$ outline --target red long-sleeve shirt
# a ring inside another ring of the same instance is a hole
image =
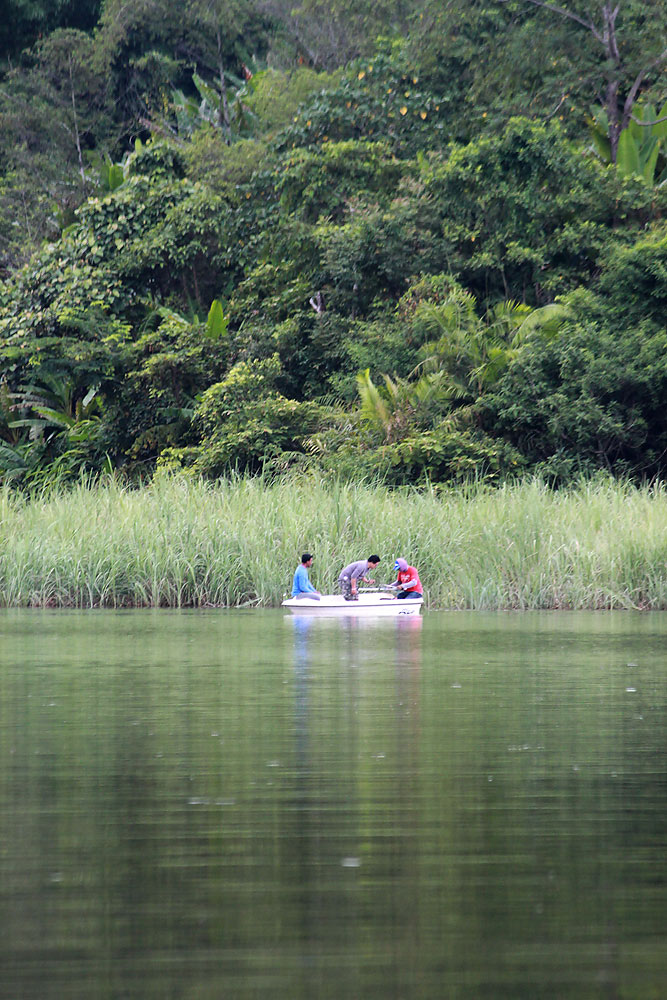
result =
[[[398,571],[396,584],[409,584],[409,586],[402,588],[406,591],[415,591],[422,593],[422,587],[417,569],[409,565],[406,571]]]

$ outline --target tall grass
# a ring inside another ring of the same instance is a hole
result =
[[[378,485],[333,484],[313,479],[283,480],[268,485],[255,478],[211,485],[167,476],[135,491],[111,481],[96,485],[85,484],[30,499],[0,489],[0,606],[105,607],[277,605],[287,590],[302,550],[315,554],[311,577],[321,591],[335,591],[337,574],[346,562],[377,552],[383,557],[376,578],[387,583],[395,557],[402,556],[419,568],[430,607],[487,609],[604,608],[667,609],[667,494],[663,486],[639,488],[606,480],[557,493],[535,480],[496,489],[472,488],[448,492],[393,491]]]

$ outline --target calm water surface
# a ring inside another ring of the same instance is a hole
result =
[[[342,621],[286,618],[279,610],[211,612],[0,612],[0,997],[15,1000],[63,998],[341,1000],[533,1000],[544,998],[663,1000],[667,995],[667,819],[665,751],[667,614],[426,614],[418,620]]]

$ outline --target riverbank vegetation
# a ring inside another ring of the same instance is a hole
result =
[[[665,86],[664,0],[553,4],[524,0],[327,4],[273,0],[101,0],[10,3],[0,39],[0,604],[51,606],[178,606],[276,604],[303,547],[316,551],[316,582],[328,590],[345,560],[379,549],[388,565],[401,553],[423,570],[432,607],[664,607],[664,481],[667,459],[667,92]]]
[[[282,4],[280,0],[207,1],[107,0],[29,4],[11,2],[0,40],[0,482],[29,493],[55,482],[117,471],[128,481],[146,481],[159,469],[214,480],[234,473],[301,473],[403,485],[511,481],[521,472],[561,486],[601,470],[639,482],[663,479],[667,453],[667,112],[665,84],[664,0],[547,4],[526,0],[455,0],[449,3]]]
[[[382,557],[376,581],[390,582],[394,559],[402,555],[419,568],[429,607],[449,609],[667,609],[667,493],[663,487],[638,487],[606,478],[556,492],[537,480],[491,488],[487,486],[422,490],[289,477],[264,483],[259,477],[209,483],[161,475],[141,490],[125,488],[112,478],[28,498],[5,487],[0,492],[0,607],[132,607],[270,606],[278,604],[291,585],[292,574],[304,548],[315,555],[311,578],[322,592],[335,591],[337,574],[345,563],[377,551]]]

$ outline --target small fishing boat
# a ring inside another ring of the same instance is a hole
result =
[[[282,606],[294,614],[316,616],[348,615],[355,616],[413,616],[419,614],[423,603],[423,598],[399,599],[392,595],[378,592],[360,593],[357,601],[347,601],[340,595],[322,595],[319,600],[304,598],[290,598],[283,601]]]

